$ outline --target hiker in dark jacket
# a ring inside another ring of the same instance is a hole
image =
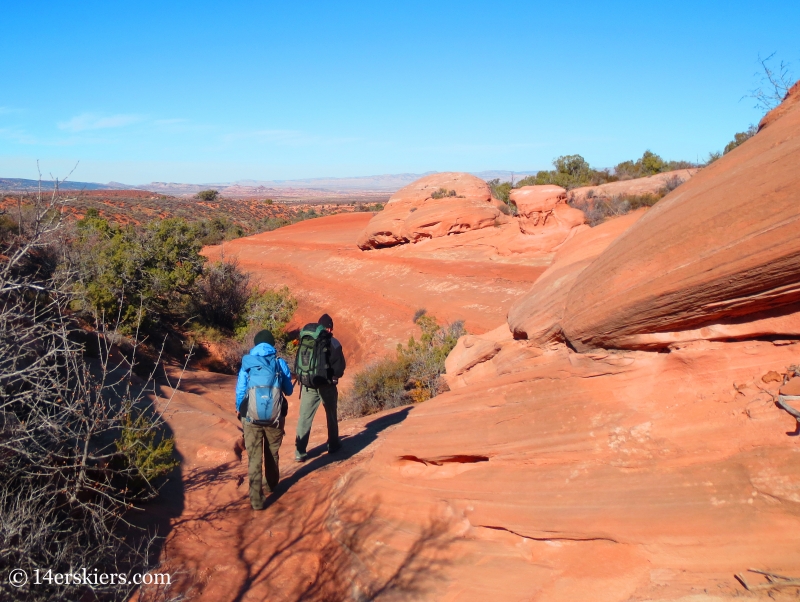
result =
[[[262,483],[266,487],[268,494],[275,490],[279,480],[279,451],[284,435],[285,417],[289,407],[282,395],[278,395],[282,407],[274,409],[278,420],[264,424],[260,421],[253,421],[250,399],[254,391],[254,387],[264,385],[263,379],[268,377],[267,385],[279,389],[285,395],[291,395],[293,391],[290,371],[285,361],[276,357],[275,342],[274,337],[269,330],[261,330],[254,338],[254,347],[243,357],[236,388],[236,410],[242,422],[245,445],[248,456],[249,493],[251,505],[254,510],[263,510],[265,502],[265,497],[262,491]],[[262,480],[262,457],[265,467],[266,478]],[[266,370],[267,377],[261,375],[260,369]]]
[[[295,460],[303,463],[307,458],[307,448],[311,429],[314,417],[321,402],[325,409],[328,435],[327,446],[328,453],[335,453],[341,446],[338,433],[338,418],[337,414],[338,396],[337,382],[344,374],[346,364],[341,344],[337,339],[331,336],[330,354],[327,359],[328,367],[328,383],[312,389],[301,384],[301,401],[297,427]],[[333,320],[327,313],[319,318],[318,323],[332,333],[333,329]]]

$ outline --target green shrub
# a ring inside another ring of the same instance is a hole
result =
[[[519,181],[514,187],[520,187],[534,185],[555,185],[560,186],[568,190],[573,188],[604,183],[617,179],[606,170],[596,170],[590,167],[589,163],[581,156],[576,154],[561,156],[553,160],[554,171],[540,171],[535,175],[529,176]]]
[[[157,478],[168,474],[180,464],[174,457],[174,437],[160,437],[153,419],[140,412],[135,418],[132,410],[125,417],[120,435],[115,443],[118,453],[125,458],[128,467],[133,469],[138,478],[132,478],[132,486],[136,488],[150,484]]]
[[[247,308],[251,293],[249,275],[239,269],[237,260],[229,261],[213,262],[204,266],[202,277],[198,281],[198,294],[195,300],[198,312],[208,324],[232,330]]]
[[[73,296],[72,271],[49,274],[40,269],[29,269],[38,263],[41,251],[60,237],[61,222],[50,223],[48,212],[59,209],[62,201],[55,192],[48,203],[40,194],[33,204],[33,221],[21,222],[13,239],[0,245],[0,360],[0,445],[2,460],[0,464],[0,566],[31,569],[48,566],[55,572],[71,572],[77,567],[93,567],[100,572],[144,572],[152,567],[155,537],[144,528],[131,528],[131,514],[143,512],[133,504],[153,499],[160,493],[156,479],[174,469],[173,440],[164,437],[165,425],[146,397],[156,389],[152,380],[137,381],[131,365],[125,366],[111,343],[116,334],[99,328],[93,333],[83,331],[67,307]],[[0,600],[129,600],[134,586],[118,584],[99,588],[76,584],[51,583],[16,589],[4,579],[0,585]],[[90,346],[96,359],[88,359]]]
[[[217,200],[220,195],[219,191],[212,189],[207,189],[209,190],[204,190],[197,193],[196,196],[199,200],[210,202]]]
[[[342,417],[354,417],[363,416],[410,403],[406,390],[406,385],[408,378],[407,368],[396,358],[386,358],[368,366],[355,376],[352,390],[347,395],[343,396],[339,406],[339,412]]]
[[[312,207],[307,210],[302,209],[296,212],[292,219],[292,223],[295,223],[309,219],[313,219],[322,216]]]
[[[384,359],[374,363],[355,375],[352,390],[341,399],[340,414],[344,417],[362,416],[410,403],[419,403],[435,396],[447,388],[440,376],[444,373],[444,363],[447,356],[453,349],[459,337],[466,333],[461,321],[442,327],[438,324],[435,318],[424,314],[424,310],[418,310],[415,314],[415,321],[423,331],[419,342],[412,336],[406,345],[399,344],[394,357]]]
[[[130,329],[141,321],[145,326],[161,321],[162,317],[185,312],[195,288],[195,280],[201,273],[205,258],[198,254],[202,247],[194,229],[184,220],[173,218],[155,221],[138,230],[131,226],[121,227],[98,217],[96,212],[89,211],[77,225],[77,235],[73,241],[68,267],[77,272],[76,292],[79,298],[78,308],[92,309],[106,324],[114,324],[118,318],[123,329]]]
[[[739,146],[747,140],[754,136],[758,130],[755,125],[751,125],[745,132],[740,132],[735,134],[733,140],[726,145],[722,154],[726,154],[735,148]]]
[[[654,194],[632,195],[620,195],[609,198],[595,197],[590,189],[587,194],[587,198],[579,202],[569,202],[572,207],[582,210],[586,214],[588,224],[593,227],[602,223],[609,218],[623,215],[640,208],[653,206],[666,195],[684,182],[677,176],[670,177],[660,191]]]
[[[381,203],[368,204],[366,203],[360,203],[355,206],[354,211],[359,212],[375,212],[382,211],[385,206]]]
[[[278,339],[285,329],[297,309],[298,303],[296,298],[292,296],[287,286],[277,289],[254,290],[249,296],[243,314],[237,322],[235,330],[237,339],[247,345],[256,333],[264,328],[270,330]]]
[[[489,186],[493,197],[507,204],[511,201],[509,197],[513,185],[509,182],[501,182],[499,178],[496,178],[487,182]]]
[[[5,243],[18,229],[17,223],[6,214],[0,214],[0,242]]]
[[[517,207],[510,199],[510,193],[513,188],[511,182],[501,182],[498,177],[487,182],[490,187],[492,197],[503,202],[504,206],[500,209],[507,215],[516,215],[517,211]]]
[[[254,229],[256,233],[265,232],[269,232],[288,225],[291,225],[292,221],[286,218],[282,218],[268,217],[254,224]]]
[[[456,197],[457,195],[456,190],[449,190],[445,188],[440,188],[431,194],[431,198],[435,199],[439,199],[451,197]]]
[[[598,199],[592,204],[585,207],[581,207],[576,204],[572,205],[582,210],[586,215],[588,224],[593,227],[600,224],[612,217],[617,217],[631,212],[642,207],[650,207],[656,204],[662,197],[662,195],[644,194],[646,195],[622,195],[613,197],[609,199]]]
[[[616,165],[614,171],[615,175],[620,179],[631,179],[645,177],[669,171],[692,168],[698,165],[687,161],[665,161],[658,155],[647,150],[643,153],[642,157],[635,161],[625,161]]]
[[[245,228],[225,217],[215,217],[210,219],[197,221],[191,224],[199,241],[203,246],[220,244],[219,243],[241,237],[247,234]]]

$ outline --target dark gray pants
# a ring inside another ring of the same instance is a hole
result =
[[[266,492],[271,493],[277,487],[279,480],[279,450],[285,433],[284,428],[285,420],[282,416],[277,427],[257,426],[242,419],[245,446],[248,456],[249,494],[252,508],[259,510],[263,508],[265,501],[265,497],[262,491],[262,460],[264,465]]]
[[[329,449],[337,448],[339,444],[337,406],[338,402],[338,391],[336,385],[326,385],[316,389],[310,389],[304,386],[301,389],[301,401],[298,420],[296,439],[296,450],[302,454],[306,453],[313,420],[321,402],[324,407],[327,420],[328,444]]]

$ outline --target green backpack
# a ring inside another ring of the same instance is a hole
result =
[[[315,323],[310,323],[303,327],[299,335],[299,344],[295,360],[294,372],[300,383],[308,388],[315,389],[330,382],[328,375],[331,335],[323,325]]]

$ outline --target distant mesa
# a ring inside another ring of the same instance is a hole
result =
[[[174,196],[191,196],[203,190],[212,189],[218,190],[222,196],[230,198],[257,198],[266,195],[282,198],[320,198],[349,196],[363,197],[367,200],[384,201],[387,196],[423,177],[437,172],[427,172],[422,174],[404,173],[349,177],[326,177],[285,180],[260,180],[246,179],[233,182],[208,182],[197,184],[176,182],[154,181],[144,184],[131,185],[113,181],[106,183],[68,181],[59,183],[61,190],[141,190]],[[25,192],[38,190],[39,180],[12,178],[0,178],[0,192]],[[504,181],[529,175],[529,172],[515,172],[499,170],[489,170],[471,174],[485,180],[497,179]],[[42,180],[42,187],[52,190],[54,181]]]
[[[7,192],[37,192],[40,188],[44,191],[52,191],[56,183],[54,180],[39,180],[16,178],[0,178],[0,191]],[[69,191],[94,190],[112,190],[131,189],[133,187],[113,182],[107,184],[91,183],[87,182],[59,181],[58,186],[60,190]]]

